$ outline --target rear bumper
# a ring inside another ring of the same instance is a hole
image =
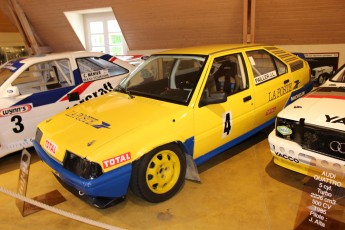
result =
[[[37,142],[33,140],[34,147],[41,160],[45,162],[48,166],[52,168],[54,172],[61,182],[67,186],[75,190],[80,194],[82,194],[92,198],[101,198],[110,199],[123,198],[127,194],[132,170],[132,165],[128,164],[124,166],[106,173],[102,174],[100,177],[90,180],[82,178],[75,174],[67,170],[59,163],[49,156]]]

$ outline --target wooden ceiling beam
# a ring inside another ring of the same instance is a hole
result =
[[[19,31],[22,36],[27,49],[29,54],[37,54],[50,53],[51,49],[48,47],[43,45],[43,43],[33,29],[24,12],[16,0],[8,0],[8,5],[9,11]]]

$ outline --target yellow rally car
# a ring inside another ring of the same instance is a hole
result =
[[[291,102],[304,95],[312,89],[309,66],[305,61],[292,54],[273,46],[243,45],[216,45],[172,50],[153,55],[136,69],[132,74],[119,84],[113,92],[71,108],[39,124],[34,145],[41,159],[51,167],[61,182],[96,207],[103,208],[113,204],[125,197],[130,186],[133,192],[149,202],[161,202],[175,195],[181,187],[185,178],[199,179],[196,166],[240,142],[273,123],[278,112]]]

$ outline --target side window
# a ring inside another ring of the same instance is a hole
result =
[[[278,59],[269,54],[267,51],[263,50],[254,50],[256,51],[251,51],[247,52],[247,55],[251,64],[253,70],[255,83],[257,85],[281,75],[287,73],[287,66],[282,62]]]
[[[106,78],[125,74],[129,72],[130,71],[116,64],[97,57],[88,57],[86,58],[79,58],[76,60],[83,82],[87,82]]]
[[[243,58],[241,54],[232,54],[225,56],[215,58],[207,81],[206,87],[206,91],[208,95],[218,92],[225,92],[229,95],[231,95],[246,89],[249,87],[248,82],[247,72],[244,63]]]
[[[20,94],[28,94],[47,91],[50,90],[64,87],[74,85],[73,75],[71,70],[69,60],[67,59],[60,59],[51,61],[43,62],[32,65],[19,75],[17,79],[12,82],[12,86],[17,86],[19,90]]]

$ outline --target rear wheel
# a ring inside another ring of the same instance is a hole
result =
[[[328,77],[329,79],[329,74],[323,73],[325,74],[321,74],[318,78],[317,81],[318,85],[322,85],[326,80],[327,82]]]
[[[155,203],[163,202],[176,194],[181,187],[184,181],[186,170],[186,161],[184,153],[181,150],[176,144],[169,144],[157,148],[146,154],[140,159],[133,163],[131,186],[132,191],[137,195],[150,202]]]

